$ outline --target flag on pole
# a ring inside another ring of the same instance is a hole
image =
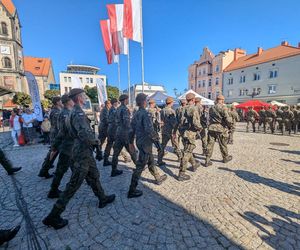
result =
[[[100,106],[107,100],[107,94],[106,85],[104,81],[101,78],[97,78],[96,81],[97,90],[98,96],[98,102]]]
[[[112,47],[112,43],[110,29],[110,21],[108,20],[101,20],[100,22],[100,26],[101,28],[103,41],[107,59],[108,64],[117,63],[119,60],[118,56],[114,54]]]
[[[142,15],[141,11],[142,5],[141,0],[124,0],[124,9],[123,30],[123,36],[127,38],[141,43],[142,41]]]
[[[110,22],[110,29],[112,40],[112,47],[115,54],[116,55],[123,54],[127,55],[128,53],[128,39],[123,36],[123,21],[124,5],[122,4],[110,4],[108,5],[107,6],[108,14]]]

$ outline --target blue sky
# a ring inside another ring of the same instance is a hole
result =
[[[187,71],[189,64],[198,59],[204,46],[208,46],[216,55],[220,51],[240,47],[247,50],[248,54],[256,51],[258,46],[265,48],[277,46],[283,40],[288,40],[291,44],[296,46],[300,40],[300,20],[299,15],[300,1],[294,0],[279,1],[269,0],[212,0],[208,1],[196,0],[143,0],[144,43],[145,63],[145,81],[151,83],[159,83],[164,84],[171,96],[175,87],[181,91],[187,87]],[[53,62],[57,83],[59,72],[66,69],[68,63],[93,65],[101,68],[100,72],[107,75],[109,84],[117,87],[117,65],[107,65],[98,20],[107,18],[106,3],[123,3],[118,0],[53,0],[49,1],[41,0],[13,0],[18,9],[22,27],[22,36],[25,56],[50,57]],[[131,75],[132,83],[141,83],[141,56],[139,44],[132,42],[130,46],[131,54]],[[127,59],[122,56],[121,61],[121,88],[125,89],[127,85]]]

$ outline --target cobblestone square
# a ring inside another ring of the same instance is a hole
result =
[[[221,157],[217,143],[213,158],[213,165],[208,168],[201,167],[196,173],[190,173],[192,177],[189,182],[178,182],[176,178],[179,164],[175,155],[169,152],[166,157],[167,166],[159,170],[168,174],[168,180],[158,187],[153,183],[151,174],[146,170],[139,185],[145,195],[136,199],[127,199],[127,193],[133,167],[132,163],[127,166],[120,160],[120,168],[124,171],[123,175],[114,178],[110,178],[110,167],[103,167],[101,163],[97,163],[101,174],[101,181],[107,193],[115,193],[117,197],[115,202],[103,209],[98,209],[98,201],[86,183],[82,186],[68,205],[63,217],[69,220],[69,226],[57,231],[43,225],[41,221],[50,210],[54,202],[46,197],[52,180],[41,179],[37,175],[48,148],[42,145],[14,148],[8,145],[10,138],[8,133],[1,133],[1,143],[14,165],[23,167],[21,172],[12,177],[8,177],[4,170],[0,170],[0,228],[3,229],[22,224],[19,234],[7,245],[3,245],[0,249],[75,249],[239,249],[300,249],[300,135],[285,136],[257,133],[245,133],[245,124],[238,124],[234,145],[229,145],[229,151],[233,156],[233,160],[227,164],[221,163]],[[197,157],[202,163],[201,148],[201,140],[197,152]],[[63,178],[62,190],[70,176],[70,172]]]

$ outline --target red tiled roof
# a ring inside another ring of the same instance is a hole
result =
[[[51,64],[51,60],[47,58],[26,57],[25,57],[24,58],[24,65],[25,71],[28,71],[32,73],[33,75],[38,76],[48,76],[49,74]]]
[[[293,56],[300,55],[300,48],[287,45],[281,45],[276,47],[265,50],[262,50],[262,51],[259,56],[258,53],[248,55],[241,57],[235,61],[228,65],[228,67],[224,70],[225,72],[234,70],[251,66],[267,62],[285,58]]]
[[[10,0],[0,0],[1,3],[2,1],[2,3],[9,12],[12,16],[14,14],[16,9],[12,1]]]
[[[3,104],[3,108],[6,108],[17,107],[17,105],[13,103],[11,99],[10,99]]]

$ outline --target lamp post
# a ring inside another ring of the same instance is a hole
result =
[[[251,94],[248,94],[249,90],[248,89],[244,90],[246,91],[246,95],[251,97],[252,99],[256,96],[260,95],[261,91],[261,88],[258,88],[256,91],[255,88]]]

